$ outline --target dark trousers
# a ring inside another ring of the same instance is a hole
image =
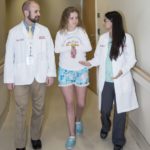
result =
[[[114,101],[114,116],[113,121],[112,136],[112,140],[113,144],[122,145],[124,145],[126,140],[125,139],[125,134],[124,136],[125,131],[126,117],[126,113],[122,113],[118,114],[116,108],[116,101],[115,94],[114,83],[106,82],[105,81],[104,87],[102,93],[102,97],[101,112],[102,130],[105,132],[109,132],[111,125],[110,116],[112,109],[113,103]]]

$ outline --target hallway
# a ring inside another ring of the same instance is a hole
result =
[[[46,101],[46,110],[45,121],[43,127],[42,136],[43,146],[43,150],[65,150],[64,145],[67,135],[67,122],[66,118],[65,107],[61,93],[56,84],[51,88],[48,88],[47,92]],[[104,141],[99,138],[99,131],[100,127],[99,114],[97,107],[97,96],[90,90],[88,90],[87,101],[87,103],[83,118],[85,128],[83,137],[77,137],[77,142],[76,146],[73,150],[112,150],[113,146],[111,142],[111,134],[109,134],[108,138]],[[14,101],[15,100],[11,99],[10,106],[7,118],[0,131],[0,150],[13,150],[15,149],[14,145],[14,141],[15,121],[14,122],[15,116],[15,112]],[[129,125],[126,133],[127,141],[127,143],[124,149],[125,150],[149,150],[147,149],[140,148],[139,144],[135,139],[133,134],[132,129]],[[27,150],[31,150],[30,139],[28,135]],[[30,116],[31,112],[27,115]]]
[[[150,116],[149,118],[150,110],[150,60],[149,58],[150,54],[148,50],[150,46],[149,39],[150,27],[149,29],[150,19],[150,8],[149,10],[150,0],[137,1],[135,0],[132,1],[128,0],[125,1],[115,0],[42,0],[44,1],[37,0],[41,7],[41,16],[40,23],[48,27],[51,33],[53,40],[55,40],[56,33],[58,29],[62,12],[67,6],[73,6],[79,9],[83,18],[83,21],[91,43],[94,50],[87,55],[87,59],[91,59],[93,57],[96,45],[100,35],[105,32],[104,24],[104,14],[109,11],[114,10],[120,11],[123,16],[125,23],[126,32],[132,34],[134,41],[136,50],[137,64],[132,70],[132,72],[135,84],[138,101],[140,106],[137,110],[130,112],[128,117],[126,134],[127,142],[123,150],[150,150]],[[0,26],[0,33],[1,37],[0,42],[0,150],[15,150],[14,142],[15,130],[15,107],[13,95],[11,92],[11,100],[9,92],[3,82],[3,72],[6,41],[9,30],[23,19],[22,9],[21,11],[22,3],[26,0],[1,0],[0,11],[0,17],[1,21]],[[45,118],[43,126],[42,135],[43,150],[65,150],[65,143],[68,136],[67,123],[64,100],[60,91],[57,85],[57,79],[53,87],[47,89],[45,112]],[[97,68],[90,69],[90,84],[87,97],[87,102],[83,117],[84,129],[84,135],[81,137],[77,137],[77,143],[74,150],[113,150],[113,145],[111,141],[111,132],[106,140],[100,139],[99,134],[101,126],[100,117],[98,109],[98,104],[96,92],[97,82]],[[31,103],[30,101],[27,120],[28,128],[29,129],[31,115]],[[29,130],[28,131],[28,138],[26,150],[32,150],[30,140]],[[56,62],[58,65],[58,57],[56,53]],[[134,6],[134,10],[131,6]]]

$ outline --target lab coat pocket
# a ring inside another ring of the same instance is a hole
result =
[[[128,72],[125,76],[121,76],[120,79],[122,90],[123,93],[130,93],[132,89],[132,83],[133,85],[132,81],[133,83],[130,71],[129,74]]]
[[[41,49],[41,51],[45,51],[46,49],[46,36],[42,35],[40,37],[39,35],[38,41],[39,39],[39,43],[42,45],[40,45]]]
[[[47,48],[46,43],[46,39],[44,38],[40,39],[38,39],[38,42],[39,46],[37,47],[38,51],[38,58],[41,60],[46,59],[46,52]]]

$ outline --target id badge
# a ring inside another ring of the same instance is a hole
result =
[[[34,61],[33,58],[33,56],[28,56],[26,59],[26,64],[28,65],[32,65]]]

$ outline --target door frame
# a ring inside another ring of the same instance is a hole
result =
[[[99,36],[98,35],[98,31],[97,33],[98,29],[98,20],[97,15],[98,11],[97,6],[97,1],[99,0],[95,0],[95,30],[96,40],[96,44],[97,44]],[[85,0],[80,0],[81,10],[81,16],[83,19],[83,10],[82,12],[83,8],[83,1]]]
[[[98,38],[99,40],[98,29],[98,20],[97,16],[98,10],[97,5],[98,1],[97,3],[98,0],[95,0],[95,43],[97,46]],[[97,82],[96,87],[96,91],[94,91],[98,96],[99,93],[99,89],[98,84],[99,80],[98,79],[99,74],[99,70],[100,69],[96,68],[96,80],[97,80],[96,84]],[[81,16],[83,19],[83,1],[85,0],[80,0],[81,10]]]

